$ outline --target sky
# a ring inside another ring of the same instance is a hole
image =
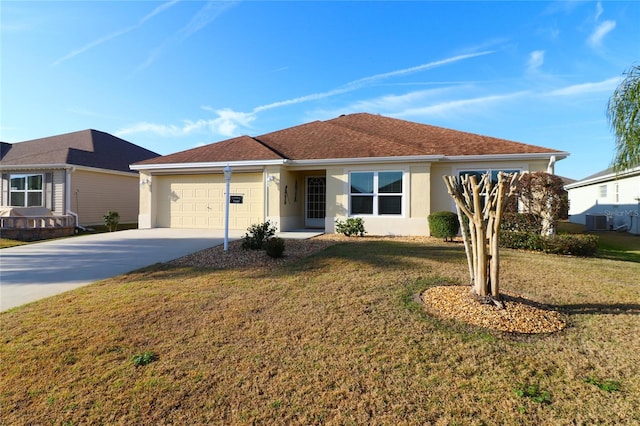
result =
[[[0,140],[12,143],[92,128],[107,132],[164,155],[243,135],[255,136],[316,120],[327,120],[347,113],[366,112],[517,141],[569,152],[570,156],[556,164],[556,174],[577,180],[610,167],[616,145],[605,114],[608,100],[628,68],[640,64],[640,1],[512,1],[219,1],[184,0],[152,1],[0,1]]]

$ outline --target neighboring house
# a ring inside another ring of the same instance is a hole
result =
[[[569,218],[571,222],[585,225],[588,230],[612,230],[627,231],[634,234],[640,235],[640,166],[617,174],[610,168],[565,186],[569,196]]]
[[[496,176],[499,171],[535,171],[552,169],[554,161],[567,157],[566,152],[370,114],[359,113],[341,116],[327,121],[316,121],[255,137],[243,136],[134,164],[131,169],[140,171],[141,186],[139,227],[159,227],[224,229],[225,183],[223,168],[231,166],[230,194],[233,198],[229,215],[229,229],[243,230],[252,224],[271,220],[282,232],[305,228],[319,228],[328,233],[335,233],[335,220],[350,217],[363,217],[369,235],[428,235],[427,216],[434,211],[455,210],[454,202],[448,194],[442,176],[487,171]]]
[[[7,237],[10,229],[29,228],[64,228],[73,230],[76,226],[89,226],[103,223],[103,215],[110,210],[119,212],[121,223],[136,223],[138,216],[139,182],[138,173],[129,168],[129,164],[160,156],[158,154],[106,133],[94,130],[86,130],[12,144],[2,143],[0,151],[0,215],[3,235]]]

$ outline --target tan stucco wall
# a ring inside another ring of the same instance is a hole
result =
[[[104,224],[103,216],[108,211],[118,211],[120,218],[120,223],[135,223],[138,219],[139,193],[139,182],[137,174],[126,175],[105,173],[81,170],[77,170],[71,174],[71,210],[78,214],[80,225],[87,226]]]
[[[425,235],[427,224],[426,220],[431,202],[429,195],[429,187],[430,165],[423,163],[396,163],[398,164],[374,165],[364,165],[356,164],[327,169],[327,216],[325,222],[325,230],[329,233],[335,233],[335,219],[345,220],[349,213],[349,173],[353,171],[404,171],[404,180],[405,195],[403,199],[402,216],[363,216],[365,228],[369,235]]]

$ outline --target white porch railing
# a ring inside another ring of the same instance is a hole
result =
[[[29,229],[52,228],[64,228],[75,227],[75,217],[70,215],[64,216],[0,216],[0,228],[5,229]]]

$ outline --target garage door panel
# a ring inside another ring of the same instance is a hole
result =
[[[160,176],[156,178],[155,186],[158,190],[157,201],[157,226],[179,228],[197,228],[224,229],[225,183],[223,175],[219,174],[209,175],[188,175]],[[264,191],[262,180],[262,173],[233,174],[230,187],[230,194],[243,195],[243,204],[230,204],[229,225],[230,229],[244,230],[252,224],[263,222],[264,207],[263,203]]]

